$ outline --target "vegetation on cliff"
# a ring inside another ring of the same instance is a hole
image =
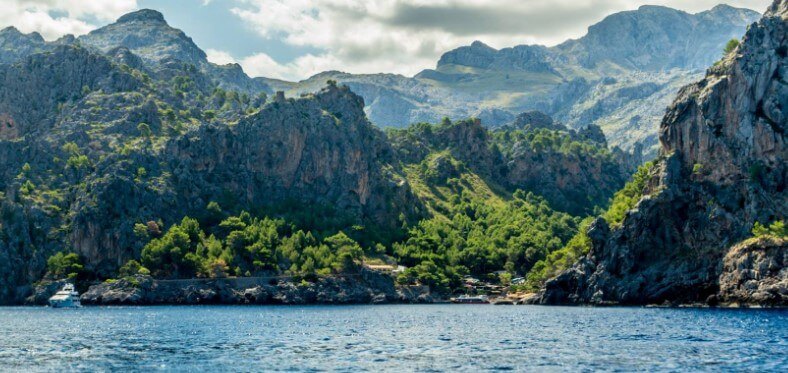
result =
[[[406,284],[426,284],[443,293],[457,287],[464,275],[490,278],[502,270],[507,278],[529,275],[529,281],[550,276],[587,251],[586,217],[604,212],[611,224],[618,223],[639,198],[645,181],[640,175],[617,194],[641,159],[609,146],[600,128],[591,124],[580,130],[570,129],[538,112],[524,113],[496,130],[484,127],[479,119],[416,124],[398,130],[380,131],[367,119],[363,98],[332,80],[321,90],[292,99],[271,91],[264,81],[249,79],[236,67],[211,65],[188,37],[166,25],[159,13],[145,10],[66,45],[48,45],[0,66],[0,222],[0,302],[17,302],[33,290],[28,285],[42,278],[75,278],[93,281],[148,273],[158,278],[177,278],[276,275],[320,276],[351,272],[364,261],[406,265],[397,280]],[[127,33],[139,38],[139,45],[116,45]]]
[[[574,264],[591,249],[592,244],[587,232],[593,219],[588,217],[581,223],[576,235],[562,248],[551,253],[544,259],[535,264],[533,268],[527,275],[525,289],[535,291],[541,288],[547,280],[554,277]],[[628,211],[632,210],[643,195],[654,166],[654,162],[648,162],[638,168],[638,170],[627,184],[613,196],[608,208],[601,216],[609,225],[620,225]]]
[[[187,217],[167,230],[161,237],[152,239],[143,249],[141,255],[141,264],[157,277],[164,278],[251,276],[287,274],[295,275],[302,274],[325,275],[355,270],[357,262],[361,260],[363,252],[359,244],[341,232],[318,240],[312,233],[293,229],[281,220],[252,218],[247,212],[223,220],[215,225],[210,225],[203,228],[197,220]]]

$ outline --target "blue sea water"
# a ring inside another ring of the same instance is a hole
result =
[[[673,371],[788,371],[788,311],[758,310],[608,308],[468,305],[380,305],[376,306],[218,306],[89,307],[73,310],[24,307],[0,308],[0,371],[334,371],[472,371],[495,370],[535,371],[634,370]]]

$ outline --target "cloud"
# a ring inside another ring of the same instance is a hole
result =
[[[340,65],[341,61],[328,54],[319,55],[307,54],[299,57],[287,63],[282,63],[278,62],[268,55],[264,53],[260,53],[244,58],[239,62],[245,72],[251,76],[260,76],[291,81],[298,80],[325,71],[330,70],[334,67]]]
[[[585,34],[587,27],[618,11],[635,9],[647,3],[670,6],[695,11],[709,9],[721,0],[699,0],[691,2],[683,0],[491,0],[237,0],[231,11],[264,38],[280,40],[292,46],[313,48],[319,51],[282,64],[273,65],[276,61],[263,58],[248,60],[248,66],[254,66],[253,61],[258,61],[265,69],[251,68],[255,72],[267,69],[298,78],[305,78],[317,72],[313,69],[318,66],[355,73],[391,72],[412,75],[425,68],[432,68],[442,53],[478,39],[496,48],[525,44],[555,45],[569,38],[577,38]],[[772,0],[732,0],[732,4],[763,8]],[[291,71],[299,66],[303,71]]]
[[[125,13],[137,8],[137,0],[114,0],[110,1],[102,0],[3,0],[3,11],[0,15],[0,25],[13,25],[23,32],[39,32],[45,39],[52,40],[66,34],[82,35],[98,27],[90,22],[94,20],[105,22],[113,20]]]
[[[565,3],[557,2],[518,2],[495,7],[480,3],[448,3],[436,5],[425,5],[401,2],[395,5],[392,14],[380,21],[396,27],[402,27],[416,30],[431,29],[442,30],[449,34],[459,36],[492,35],[538,35],[542,36],[563,35],[581,25],[586,25],[605,16],[609,10],[604,7],[596,6],[589,2],[579,2]]]
[[[321,52],[308,54],[286,63],[287,66],[298,66],[306,69],[295,75],[300,79],[321,71],[314,71],[319,66],[356,73],[389,72],[407,74],[414,74],[425,67],[433,66],[437,56],[449,49],[473,41],[470,37],[456,36],[439,29],[416,30],[386,22],[394,12],[395,0],[368,2],[353,0],[243,0],[232,11],[262,36],[271,39],[278,39],[293,46],[313,48]]]
[[[214,49],[206,49],[205,52],[207,56],[208,61],[219,65],[223,65],[236,62],[236,60],[227,52]]]

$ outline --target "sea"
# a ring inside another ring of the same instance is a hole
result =
[[[44,307],[0,307],[0,372],[70,371],[121,371],[248,372],[273,371],[407,372],[552,371],[727,371],[788,372],[788,311],[751,309],[615,308],[435,304],[428,305],[290,306],[197,306],[85,307],[78,309],[52,309]]]

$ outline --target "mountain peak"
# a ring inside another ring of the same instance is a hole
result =
[[[470,46],[473,48],[495,50],[495,48],[493,48],[485,43],[478,40],[476,40],[472,42]]]
[[[32,32],[28,34],[23,33],[14,26],[10,26],[0,30],[0,36],[10,36],[14,38],[26,38],[34,41],[39,43],[43,43],[45,41],[43,37],[37,32]]]
[[[657,5],[643,5],[638,8],[638,12],[644,12],[648,11],[655,12],[680,12],[682,11],[676,9],[665,6]]]
[[[166,23],[163,14],[155,10],[149,9],[143,9],[123,15],[117,21],[118,23],[139,22],[149,22]]]
[[[9,27],[3,28],[4,29],[0,30],[0,34],[21,34],[21,33],[16,27],[12,26],[7,26]]]
[[[126,47],[133,53],[141,57],[147,62],[157,64],[165,59],[172,58],[199,66],[207,63],[205,53],[194,44],[193,40],[181,31],[168,25],[160,12],[149,9],[142,9],[125,15],[119,18],[117,22],[92,31],[85,35],[79,37],[79,42],[84,45],[98,50],[105,53],[117,47]]]
[[[718,4],[711,9],[711,11],[721,11],[734,10],[738,8],[736,8],[727,4]]]

